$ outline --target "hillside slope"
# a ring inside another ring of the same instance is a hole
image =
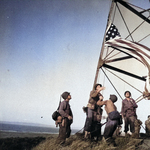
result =
[[[150,147],[146,145],[144,147],[140,146],[145,144],[143,144],[144,139],[134,139],[130,137],[118,137],[114,139],[116,145],[114,147],[114,142],[105,143],[103,140],[96,142],[88,140],[84,140],[82,135],[73,135],[68,139],[67,139],[65,144],[63,145],[59,145],[55,144],[56,138],[56,136],[53,136],[53,135],[49,137],[44,141],[38,145],[34,148],[32,149],[35,150],[85,150],[83,149],[90,150],[108,150],[106,149],[112,150],[110,149],[117,150],[130,150],[145,149],[145,150],[149,148],[150,150]]]

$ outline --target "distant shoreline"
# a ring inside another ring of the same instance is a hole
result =
[[[58,133],[42,133],[28,132],[15,132],[11,131],[13,132],[9,131],[0,131],[0,136],[1,140],[3,138],[22,138],[29,137],[27,138],[40,137],[45,137],[46,138],[52,135],[57,136],[58,136]]]
[[[45,135],[45,136],[50,135],[54,135],[59,133],[59,126],[58,128],[56,127],[40,126],[33,124],[35,125],[24,124],[26,125],[20,124],[4,123],[1,122],[0,125],[0,138],[15,137],[19,137],[17,136],[22,137],[27,136],[27,137],[31,136],[29,137],[35,137]],[[79,131],[76,129],[72,129],[72,135],[76,133],[77,132]]]
[[[27,138],[38,137],[45,137],[46,138],[53,135],[54,136],[58,136],[59,133],[47,132],[25,132],[11,131],[4,131],[0,130],[0,139],[5,138],[22,138],[29,137]],[[71,135],[74,135],[76,133],[71,133]]]

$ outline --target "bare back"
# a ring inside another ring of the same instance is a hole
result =
[[[105,109],[108,115],[111,111],[112,112],[117,110],[117,109],[113,102],[111,100],[107,100],[107,102],[105,106]]]

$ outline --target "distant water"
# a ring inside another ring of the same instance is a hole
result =
[[[57,134],[59,132],[59,128],[46,127],[36,126],[24,125],[10,124],[2,124],[4,123],[0,124],[0,130],[3,131],[19,132],[26,132],[41,133],[46,133]]]
[[[25,125],[12,124],[6,123],[0,123],[0,131],[15,132],[24,132],[39,133],[43,133],[58,134],[59,132],[59,128],[57,127],[47,127],[37,126],[33,125],[35,126]],[[76,133],[78,130],[72,130],[72,134]]]

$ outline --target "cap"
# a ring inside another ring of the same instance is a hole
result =
[[[116,102],[118,98],[117,97],[116,95],[110,95],[110,99],[114,104]]]
[[[70,93],[69,92],[65,92],[61,95],[64,100],[65,100],[69,97],[67,96],[70,95]]]

